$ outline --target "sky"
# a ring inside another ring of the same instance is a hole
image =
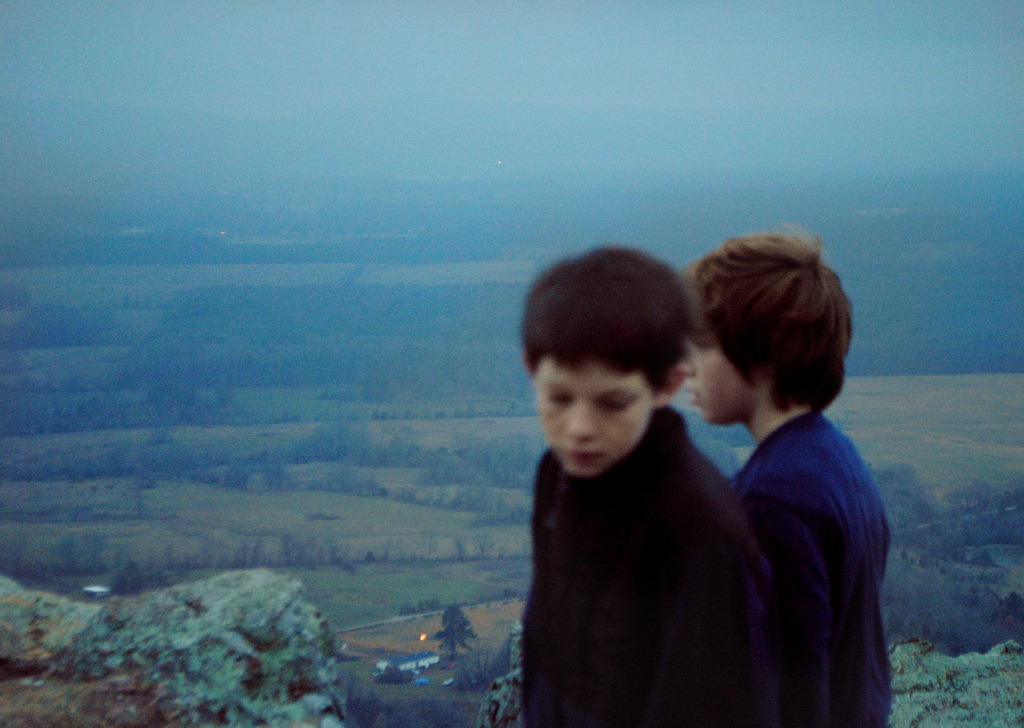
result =
[[[1014,0],[911,2],[596,2],[560,1],[390,2],[337,1],[163,2],[0,0],[0,162],[6,191],[139,187],[156,190],[183,187],[251,188],[266,182],[366,178],[433,180],[541,179],[635,181],[711,176],[769,178],[790,175],[1024,169],[1024,5]]]

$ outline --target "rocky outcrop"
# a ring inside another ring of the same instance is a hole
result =
[[[1013,640],[994,647],[985,654],[968,654],[952,657],[936,652],[928,642],[915,640],[895,644],[890,650],[893,680],[893,706],[889,724],[891,728],[952,728],[956,726],[983,726],[995,728],[1019,728],[1024,725],[1024,649]],[[481,705],[476,728],[518,728],[521,699],[521,627],[513,627],[511,670],[506,676],[495,681]]]
[[[154,710],[167,717],[166,725],[183,726],[225,725],[243,727],[260,725],[338,728],[343,714],[336,654],[331,632],[315,607],[305,601],[299,581],[265,570],[228,572],[208,580],[157,590],[138,597],[109,600],[102,604],[84,604],[0,583],[0,664],[9,674],[38,675],[40,685],[50,680],[87,684],[124,685],[151,696]]]
[[[4,576],[0,575],[0,598],[1,598],[15,592],[22,591],[21,587],[14,581]]]
[[[952,657],[936,652],[929,642],[916,640],[896,644],[890,651],[893,679],[893,708],[890,718],[890,728],[943,728],[955,726],[1018,727],[1024,725],[1024,651],[1018,643],[1011,641],[996,646],[984,654],[973,653]]]
[[[522,682],[522,651],[521,647],[522,629],[521,625],[515,624],[510,631],[510,666],[507,674],[493,682],[480,708],[477,721],[477,728],[521,728],[522,723],[520,719]]]
[[[0,576],[0,679],[41,674],[48,670],[55,654],[67,646],[76,634],[84,628],[100,609],[100,605],[75,602],[62,597],[44,592],[23,589],[10,579]]]

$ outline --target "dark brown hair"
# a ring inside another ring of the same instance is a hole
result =
[[[683,357],[686,337],[691,333],[692,317],[684,284],[669,265],[639,250],[621,247],[600,247],[580,256],[561,261],[542,273],[534,282],[526,298],[521,326],[522,345],[528,369],[533,372],[543,358],[549,356],[564,365],[574,366],[592,358],[623,372],[642,371],[650,385],[657,391],[666,385],[670,371]]]
[[[821,258],[821,240],[797,235],[772,232],[762,232],[728,240],[718,248],[689,266],[684,274],[700,310],[701,328],[694,340],[718,345],[743,376],[749,378],[755,368],[766,367],[773,373],[773,399],[777,405],[806,404],[816,411],[823,410],[840,392],[845,376],[844,362],[852,335],[852,308],[836,273]]]

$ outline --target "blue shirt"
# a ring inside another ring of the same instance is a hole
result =
[[[852,442],[821,414],[811,412],[788,421],[761,442],[733,482],[773,570],[781,624],[782,654],[781,723],[789,728],[803,728],[809,726],[885,728],[891,704],[891,678],[879,601],[889,543],[889,529],[878,487]]]

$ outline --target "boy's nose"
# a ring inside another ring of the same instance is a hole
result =
[[[593,414],[588,407],[579,405],[572,408],[568,414],[567,431],[569,435],[575,438],[583,438],[593,435],[596,429]]]

